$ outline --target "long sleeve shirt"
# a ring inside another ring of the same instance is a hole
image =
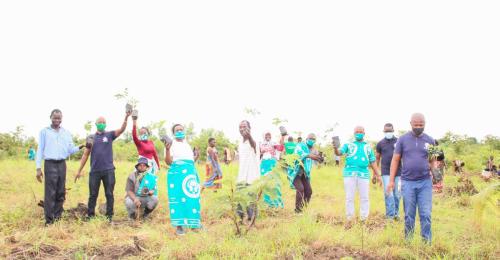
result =
[[[39,136],[39,141],[38,150],[36,154],[36,169],[41,168],[42,160],[63,160],[67,159],[70,155],[75,153],[79,151],[79,147],[74,145],[72,137],[69,131],[61,127],[57,130],[52,128],[50,126],[41,130]]]
[[[139,155],[149,159],[153,159],[153,157],[155,161],[158,166],[160,165],[156,150],[154,144],[151,140],[142,141],[138,139],[136,126],[134,124],[132,131],[133,140],[137,148]]]

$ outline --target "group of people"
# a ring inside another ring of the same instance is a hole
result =
[[[343,171],[344,188],[346,195],[346,215],[349,222],[354,221],[354,200],[357,190],[360,196],[360,220],[367,220],[369,213],[369,197],[370,167],[373,173],[372,182],[383,184],[387,218],[398,219],[400,200],[402,196],[405,216],[405,235],[410,238],[413,233],[417,208],[420,216],[422,238],[431,242],[432,181],[431,164],[428,154],[428,146],[437,144],[433,138],[424,133],[425,117],[418,113],[411,116],[412,130],[399,138],[395,137],[392,123],[384,126],[384,137],[377,145],[375,151],[365,140],[365,129],[361,126],[354,127],[353,140],[340,146],[337,142],[332,143],[336,157],[345,156],[345,165]],[[44,214],[47,226],[61,218],[65,198],[66,158],[85,147],[75,181],[84,175],[82,171],[90,155],[88,218],[94,217],[99,189],[102,181],[106,199],[106,217],[111,221],[114,211],[115,167],[113,163],[113,142],[125,131],[131,112],[127,111],[121,126],[118,130],[107,131],[106,119],[100,116],[96,121],[96,133],[88,137],[85,144],[76,146],[70,133],[61,126],[62,112],[56,108],[50,115],[51,125],[41,130],[36,158],[37,178],[41,183],[45,172]],[[257,142],[252,135],[250,122],[245,120],[238,125],[241,139],[238,145],[239,166],[237,180],[237,189],[242,192],[260,178],[277,172],[281,155],[293,155],[294,162],[286,166],[287,177],[291,188],[295,190],[295,212],[301,213],[312,197],[311,174],[314,161],[322,161],[323,157],[315,151],[316,136],[312,133],[303,141],[291,138],[282,130],[279,142],[273,142],[271,132],[266,132],[263,141]],[[206,181],[201,183],[194,163],[200,153],[194,153],[186,139],[183,125],[177,124],[172,127],[173,139],[162,137],[165,147],[165,163],[169,165],[167,175],[167,186],[170,220],[178,235],[185,234],[186,229],[198,229],[202,227],[201,221],[200,196],[203,189],[220,189],[222,176],[221,163],[216,147],[216,140],[211,137],[208,141],[206,171]],[[157,175],[161,169],[158,157],[149,129],[143,127],[137,130],[137,114],[133,118],[132,135],[139,157],[134,170],[127,178],[125,204],[130,218],[147,217],[159,205]],[[280,179],[274,174],[274,190],[263,195],[263,199],[268,206],[274,208],[284,208]],[[237,210],[241,218],[254,219],[257,213],[255,203],[244,208],[240,205]],[[248,196],[256,196],[249,191]]]

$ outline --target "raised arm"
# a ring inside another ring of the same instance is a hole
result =
[[[139,148],[141,145],[141,143],[139,139],[138,140],[137,131],[137,120],[133,120],[133,124],[132,133],[133,140],[137,148]]]
[[[129,117],[131,114],[131,112],[127,112],[123,123],[122,124],[121,128],[116,130],[115,131],[115,138],[118,138],[125,130],[127,126],[127,122]]]

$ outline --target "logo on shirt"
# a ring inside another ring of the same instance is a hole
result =
[[[428,150],[430,145],[429,143],[425,143],[424,148],[425,146],[425,150]]]
[[[108,138],[107,137],[103,137],[103,143],[107,143],[108,142]]]

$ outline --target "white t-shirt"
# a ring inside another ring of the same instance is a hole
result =
[[[243,182],[241,183],[251,184],[260,177],[260,156],[259,147],[256,147],[256,151],[252,148],[248,140],[244,142],[241,140],[239,144],[238,153],[239,151],[239,171],[237,179],[237,182]]]
[[[186,142],[185,141],[181,141],[173,140],[170,150],[170,153],[174,162],[178,160],[194,160],[194,157],[193,152],[190,145]]]

